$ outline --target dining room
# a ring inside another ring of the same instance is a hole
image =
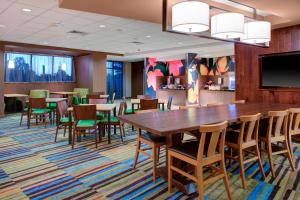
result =
[[[298,148],[300,141],[300,24],[298,10],[299,2],[282,3],[278,0],[271,7],[267,0],[260,1],[168,0],[153,1],[141,0],[79,0],[75,2],[71,0],[0,0],[0,199],[158,199],[204,199],[300,199],[300,152]]]

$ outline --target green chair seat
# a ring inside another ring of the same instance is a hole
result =
[[[91,127],[92,128],[95,124],[95,120],[80,120],[78,121],[76,126],[79,127],[83,127],[81,128],[87,127]],[[98,121],[97,119],[96,124],[99,123],[99,119]]]
[[[63,123],[69,123],[69,117],[62,117],[61,119],[60,117],[60,122]],[[72,116],[72,124],[74,122],[74,118]]]
[[[84,104],[88,104],[87,98],[86,97],[82,97],[81,99],[81,103]]]
[[[133,111],[130,107],[129,109],[126,109],[125,114],[131,114],[137,111],[139,109],[134,109]]]
[[[97,113],[96,115],[98,120],[100,120],[106,117],[105,116],[103,113]]]
[[[56,103],[49,103],[47,107],[47,109],[54,110],[58,107],[57,106]]]
[[[43,114],[51,112],[51,110],[49,109],[34,109],[36,108],[32,109],[32,114]]]
[[[24,112],[28,112],[28,107],[25,107],[24,110]]]
[[[112,116],[110,119],[110,121],[113,123],[117,123],[121,121],[116,117]],[[108,123],[108,117],[106,117],[102,119],[101,118],[100,123]]]

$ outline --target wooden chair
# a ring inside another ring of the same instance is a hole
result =
[[[28,97],[21,97],[22,109],[21,113],[20,126],[22,126],[22,123],[24,115],[28,115],[28,107],[26,102],[28,101]]]
[[[156,181],[157,171],[157,164],[159,161],[160,147],[165,146],[165,141],[166,141],[165,137],[160,136],[153,134],[149,132],[143,132],[142,134],[142,131],[139,127],[138,129],[138,133],[136,151],[135,156],[133,164],[133,169],[137,168],[136,167],[139,155],[141,153],[152,159],[153,169],[153,179],[154,183]],[[150,147],[148,148],[143,148],[142,150],[141,146],[142,142],[144,144],[146,144]],[[150,154],[146,151],[151,150],[152,150],[152,154]],[[143,113],[143,111],[141,111],[137,113]]]
[[[295,170],[294,162],[292,157],[289,143],[288,128],[288,111],[269,111],[268,115],[269,117],[268,123],[263,123],[261,127],[260,125],[259,135],[259,139],[261,143],[266,145],[266,149],[268,156],[269,159],[272,176],[274,178],[276,177],[274,167],[273,160],[272,156],[275,155],[282,154],[286,154],[290,163],[290,165],[293,171]],[[266,150],[264,149],[262,148],[262,150]]]
[[[78,106],[73,106],[74,120],[73,132],[72,143],[72,150],[74,147],[75,139],[77,135],[82,133],[82,131],[85,135],[85,131],[88,130],[89,132],[94,129],[95,137],[96,149],[98,146],[98,135],[97,135],[100,129],[100,124],[98,120],[97,121],[96,110],[96,105],[80,105]],[[98,132],[97,130],[98,128]]]
[[[246,100],[234,100],[230,103],[235,104],[241,104],[246,103]]]
[[[111,120],[111,125],[114,126],[118,126],[120,130],[120,135],[122,143],[123,141],[123,136],[125,136],[125,130],[124,123],[119,120],[118,117],[112,116],[111,115],[110,122]],[[105,130],[105,127],[109,125],[108,120],[108,119],[109,118],[105,117],[99,121],[102,126],[102,130]],[[123,101],[121,102],[120,103],[118,114],[118,116],[122,115],[124,114],[124,110],[125,106]]]
[[[142,110],[153,109],[157,109],[158,107],[158,99],[140,99],[140,109]]]
[[[57,124],[55,138],[55,142],[57,141],[57,137],[59,129],[64,129],[64,135],[62,136],[65,136],[66,132],[66,128],[69,127],[69,120],[68,103],[65,101],[61,101],[57,103],[57,113],[59,118],[60,119],[56,121],[58,122]],[[74,123],[74,120],[72,116],[72,123]]]
[[[168,99],[167,106],[167,110],[170,111],[172,106],[172,96],[169,96]]]
[[[90,99],[99,99],[100,98],[100,94],[98,94],[92,93],[94,94],[89,94],[86,96],[87,100],[88,103]]]
[[[28,119],[28,128],[30,128],[30,127],[32,116],[36,119],[36,124],[38,124],[38,119],[39,117],[43,120],[45,128],[46,128],[47,122],[47,117],[49,117],[51,110],[47,108],[46,98],[29,98],[29,102]]]
[[[259,121],[262,114],[259,113],[255,115],[244,116],[240,116],[240,132],[234,131],[230,131],[226,133],[225,143],[230,149],[230,155],[226,156],[226,158],[233,159],[237,160],[239,164],[240,172],[243,187],[245,190],[247,186],[245,176],[245,172],[244,165],[250,162],[257,161],[259,165],[259,168],[263,178],[265,177],[261,160],[260,155],[258,143],[258,139]],[[247,156],[244,156],[244,153],[247,153],[253,155],[251,158],[246,159]],[[233,156],[233,151],[237,152],[237,156]]]
[[[289,142],[291,153],[293,160],[294,160],[293,146],[294,147],[300,146],[300,108],[290,108],[289,111],[289,130],[290,142]]]
[[[200,126],[200,142],[196,141],[192,142],[183,143],[179,145],[168,148],[168,192],[172,192],[172,185],[173,173],[175,172],[195,182],[197,185],[199,195],[199,199],[204,200],[204,186],[215,182],[220,179],[223,179],[227,193],[228,199],[232,199],[228,181],[226,169],[225,164],[224,152],[225,136],[227,125],[227,121],[220,123],[216,124],[206,125]],[[178,166],[173,164],[174,159],[183,161],[195,167],[193,168],[191,173],[179,168]],[[212,173],[209,175],[204,177],[203,172],[204,168],[208,168],[212,170]]]

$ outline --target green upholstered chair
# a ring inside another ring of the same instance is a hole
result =
[[[30,121],[33,116],[36,120],[36,125],[38,121],[38,117],[42,117],[40,118],[43,119],[45,128],[47,123],[47,118],[49,115],[51,111],[50,109],[47,109],[46,99],[44,98],[29,98],[29,104],[28,115],[29,119],[28,128],[30,128]]]
[[[69,115],[68,109],[68,105],[66,101],[61,101],[57,103],[57,110],[59,119],[57,125],[55,137],[55,142],[57,141],[57,137],[59,129],[64,129],[64,137],[66,133],[66,128],[69,127],[69,120],[70,120],[68,115]],[[72,116],[72,123],[74,122],[74,118]]]
[[[49,90],[38,89],[36,90],[30,90],[29,97],[32,98],[47,98],[51,95],[50,94]]]
[[[87,96],[89,93],[89,88],[74,88],[74,89],[73,91],[78,93],[78,97],[79,103],[86,104],[87,102]],[[74,103],[74,98],[73,101]],[[79,104],[74,104],[77,105]]]

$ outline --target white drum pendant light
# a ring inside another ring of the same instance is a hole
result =
[[[176,31],[191,33],[197,32],[201,32],[205,31],[209,29],[209,14],[210,10],[208,4],[196,1],[184,1],[186,2],[182,2],[175,4],[172,8],[172,29]]]
[[[270,42],[271,38],[271,26],[270,22],[264,21],[252,21],[254,22],[249,22],[245,23],[245,28],[244,35],[241,39],[242,42],[250,43],[252,44],[256,44]]]
[[[237,13],[222,13],[217,15],[216,15],[211,18],[211,36],[213,37],[225,39],[233,39],[242,37],[244,33],[244,15]]]

